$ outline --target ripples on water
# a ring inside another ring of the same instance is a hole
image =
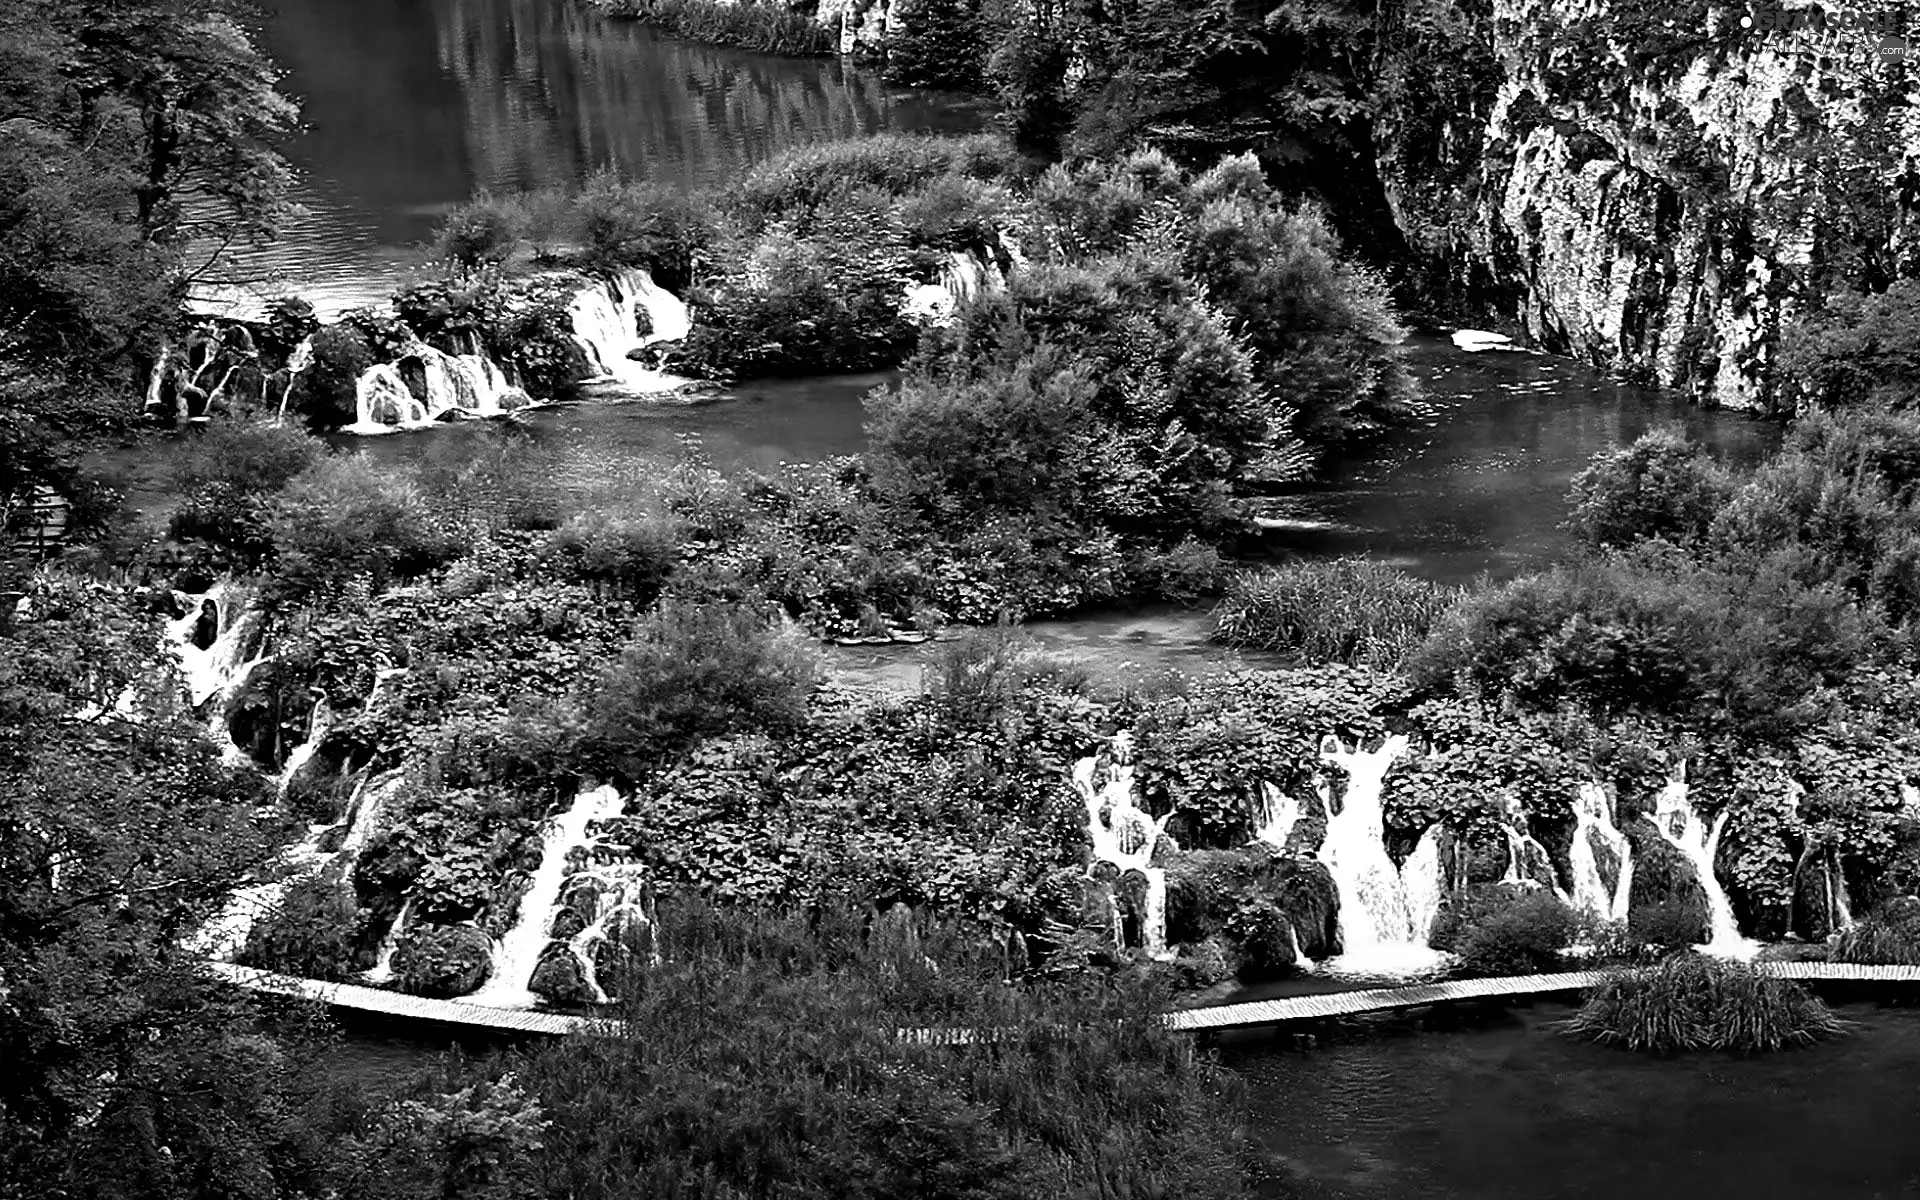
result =
[[[1887,1200],[1920,1194],[1920,1012],[1858,1005],[1840,1010],[1860,1028],[1841,1042],[1762,1056],[1705,1055],[1662,1059],[1568,1041],[1546,1027],[1572,1010],[1543,1005],[1519,1010],[1491,1028],[1327,1046],[1304,1054],[1247,1044],[1226,1048],[1227,1060],[1246,1078],[1253,1096],[1253,1128],[1268,1176],[1262,1195],[1310,1200],[1487,1200]]]
[[[636,23],[607,20],[574,0],[276,0],[262,42],[287,72],[284,88],[301,99],[307,132],[289,152],[301,180],[295,197],[304,208],[273,247],[241,256],[243,277],[280,277],[245,289],[263,297],[298,291],[328,315],[350,305],[382,303],[400,277],[424,265],[419,249],[441,215],[482,188],[500,193],[571,185],[608,166],[629,178],[689,187],[715,185],[793,145],[888,131],[967,131],[981,127],[980,107],[951,96],[889,87],[872,72],[847,70],[838,60],[770,57],[664,38]]]

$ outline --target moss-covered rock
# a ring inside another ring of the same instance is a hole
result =
[[[446,926],[424,925],[403,937],[395,951],[393,966],[401,990],[417,995],[439,998],[454,998],[476,991],[491,973],[492,942],[484,932],[475,927],[463,925]]]

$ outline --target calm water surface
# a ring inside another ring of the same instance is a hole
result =
[[[1546,1027],[1572,1010],[1543,1004],[1518,1011],[1496,1026],[1465,1032],[1390,1037],[1301,1053],[1262,1046],[1228,1046],[1224,1053],[1253,1091],[1252,1122],[1267,1174],[1263,1195],[1321,1200],[1883,1200],[1920,1193],[1920,1011],[1852,1005],[1837,1010],[1859,1026],[1854,1036],[1836,1043],[1763,1056],[1704,1055],[1664,1060],[1568,1041]]]
[[[607,20],[575,0],[269,0],[262,42],[287,72],[283,89],[302,100],[306,132],[288,151],[300,178],[296,198],[305,208],[271,249],[244,256],[231,297],[272,297],[295,290],[329,314],[347,306],[380,303],[408,271],[422,265],[418,250],[441,215],[483,188],[500,193],[571,185],[606,167],[633,178],[684,187],[719,185],[743,169],[797,144],[890,131],[968,131],[984,121],[979,104],[953,96],[888,87],[872,73],[846,69],[837,60],[777,58],[667,39],[638,24]]]

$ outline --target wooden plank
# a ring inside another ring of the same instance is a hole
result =
[[[1550,994],[1591,989],[1609,978],[1606,971],[1582,971],[1364,989],[1178,1009],[1165,1015],[1169,1027],[1183,1032],[1255,1027],[1331,1017],[1363,1015],[1461,1000]],[[588,1016],[492,1007],[451,1000],[425,998],[359,985],[308,980],[221,963],[206,963],[204,968],[216,978],[254,992],[301,997],[340,1008],[476,1028],[550,1035],[581,1034],[612,1037],[620,1032],[619,1022]],[[1920,967],[1802,962],[1760,964],[1761,970],[1776,977],[1800,980],[1860,980],[1920,982]],[[978,1031],[961,1028],[899,1030],[900,1037],[922,1044],[968,1044],[980,1038]]]

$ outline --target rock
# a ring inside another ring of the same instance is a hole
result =
[[[491,970],[492,942],[482,930],[470,925],[422,925],[403,937],[394,955],[393,966],[400,989],[411,994],[439,998],[454,998],[476,991],[487,979]]]
[[[588,984],[586,973],[576,956],[565,944],[555,943],[549,945],[536,965],[528,985],[529,989],[553,1004],[576,1006],[594,1003],[596,998]]]

